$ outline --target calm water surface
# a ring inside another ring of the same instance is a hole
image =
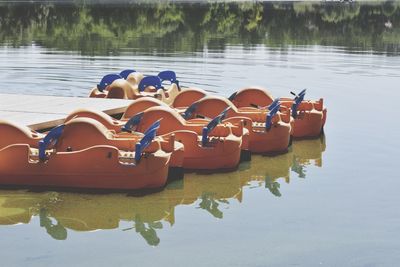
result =
[[[183,180],[170,183],[164,191],[141,197],[113,194],[104,195],[0,190],[0,253],[2,266],[85,265],[184,266],[398,266],[400,259],[400,230],[398,156],[399,142],[398,109],[400,74],[400,5],[396,3],[373,2],[348,5],[308,3],[207,4],[98,5],[0,4],[0,93],[56,95],[85,97],[90,89],[105,74],[131,67],[149,75],[165,69],[175,69],[182,84],[193,85],[226,96],[240,88],[251,85],[265,86],[276,96],[287,96],[290,90],[308,89],[308,98],[324,98],[329,111],[324,137],[313,140],[295,141],[287,154],[274,157],[254,156],[251,162],[241,164],[237,172],[210,175],[186,174]]]

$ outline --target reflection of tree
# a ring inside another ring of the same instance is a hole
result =
[[[265,188],[268,188],[269,190],[274,196],[281,197],[281,194],[279,190],[280,186],[279,182],[278,182],[274,179],[268,176],[266,176],[265,179]]]
[[[321,168],[322,164],[322,154],[326,148],[326,138],[323,133],[319,138],[314,139],[297,141],[293,142],[292,146],[293,152],[293,160],[291,168],[293,172],[297,173],[299,178],[306,178],[306,167],[312,164]]]
[[[321,17],[322,21],[337,23],[348,20],[352,20],[360,15],[360,4],[358,3],[353,3],[350,5],[328,5],[323,7],[320,11],[322,15]]]
[[[221,199],[215,199],[215,197],[216,193],[212,192],[203,192],[203,193],[200,197],[201,202],[199,204],[199,208],[206,210],[216,218],[221,219],[223,218],[223,212],[218,208],[220,204],[221,203],[228,204],[229,202],[225,200]]]
[[[400,34],[398,30],[387,31],[384,25],[385,21],[392,21],[394,29],[399,28],[397,24],[400,18],[400,2],[370,3],[353,3],[349,4],[296,2],[292,3],[276,4],[267,3],[188,3],[184,4],[170,3],[119,5],[59,5],[39,3],[23,4],[0,4],[0,42],[7,42],[14,46],[28,44],[33,41],[50,48],[78,51],[89,55],[100,54],[119,53],[122,49],[129,48],[142,52],[198,51],[206,48],[223,49],[227,43],[237,43],[248,45],[263,43],[267,45],[308,44],[339,45],[347,47],[367,47],[390,52],[398,52]]]
[[[293,163],[291,169],[293,172],[297,173],[299,178],[306,178],[306,165],[301,163],[298,159],[298,157],[294,156],[293,159]]]
[[[132,228],[124,229],[125,231],[128,230],[135,229],[136,233],[138,233],[145,239],[148,244],[152,246],[156,246],[160,243],[160,239],[157,235],[156,229],[162,229],[163,227],[162,223],[160,222],[150,222],[146,223],[141,219],[139,215],[137,215],[134,220],[134,225]]]
[[[44,208],[43,208],[39,210],[40,226],[45,228],[48,234],[53,238],[57,240],[66,240],[67,238],[67,231],[63,225],[62,225],[57,221],[56,225],[53,222],[50,218],[48,214],[48,211]]]
[[[384,15],[389,17],[390,16],[394,15],[397,10],[400,6],[400,2],[387,1],[383,3],[382,7],[382,11]]]
[[[262,19],[263,15],[263,8],[262,4],[258,3],[238,3],[240,4],[232,3],[212,3],[209,7],[203,18],[201,25],[205,27],[210,33],[215,33],[226,36],[234,36],[241,33],[244,29],[249,32],[255,30],[260,23]]]

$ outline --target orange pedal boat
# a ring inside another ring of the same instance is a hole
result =
[[[106,128],[111,131],[114,136],[120,139],[125,139],[132,140],[128,143],[135,143],[135,140],[139,140],[143,137],[143,133],[137,132],[124,132],[123,128],[126,122],[115,119],[103,112],[95,110],[89,109],[79,109],[69,114],[69,116],[65,119],[64,123],[66,123],[77,118],[90,118],[95,120],[99,122]],[[161,137],[154,138],[161,144],[161,149],[168,153],[172,153],[171,158],[169,165],[169,173],[168,178],[172,179],[176,179],[183,178],[183,166],[184,148],[183,144],[175,140],[175,136],[171,135],[167,140]],[[145,99],[154,99],[152,98],[142,98]],[[155,124],[156,127],[159,124]],[[140,100],[136,100],[140,102]]]
[[[325,122],[326,122],[327,110],[324,106],[322,98],[316,101],[304,100],[306,91],[305,89],[297,95],[291,92],[295,96],[294,99],[286,97],[278,99],[282,106],[291,109],[291,114],[294,119],[293,137],[298,138],[308,138],[317,137],[322,133]],[[229,98],[235,106],[239,108],[250,107],[262,108],[271,104],[275,100],[266,90],[259,88],[246,88],[238,91],[233,94]]]
[[[219,114],[212,120],[205,120],[201,119],[190,122],[185,121],[177,112],[167,106],[153,106],[133,116],[132,112],[137,106],[133,109],[128,108],[121,119],[127,121],[124,127],[124,131],[137,131],[141,132],[154,122],[160,120],[160,127],[158,133],[167,140],[169,136],[175,135],[176,139],[184,144],[184,159],[183,166],[185,169],[206,170],[230,170],[236,168],[239,162],[241,154],[241,149],[246,147],[247,140],[243,136],[243,123],[236,126],[229,123],[221,123],[226,114]]]
[[[153,140],[156,134],[157,128],[150,128],[139,142],[133,143],[128,145],[128,141],[114,140],[109,131],[98,122],[90,119],[79,118],[54,128],[45,136],[35,132],[26,127],[19,126],[5,121],[0,121],[0,131],[2,138],[0,145],[0,184],[16,186],[35,186],[77,188],[128,190],[149,188],[159,188],[165,185],[167,179],[168,169],[171,153],[167,153],[160,149],[159,143]]]
[[[118,74],[108,74],[103,77],[98,85],[91,90],[89,97],[100,98],[132,99],[137,99],[143,97],[153,97],[161,100],[166,103],[170,104],[180,92],[180,88],[175,75],[175,78],[169,78],[176,73],[168,71],[161,72],[156,76],[147,76],[145,77],[140,73],[133,70],[125,70]],[[170,81],[170,86],[166,89],[162,84],[163,81]]]
[[[159,100],[152,98],[142,98],[137,100],[129,105],[121,119],[125,121],[137,114],[144,111],[149,108],[154,107],[163,107],[169,110],[175,114],[179,109],[174,109]],[[240,161],[247,161],[251,160],[251,152],[249,149],[249,133],[248,129],[243,127],[244,125],[244,120],[236,119],[238,120],[230,122],[233,127],[238,127],[243,128],[242,138],[241,157]],[[209,123],[211,119],[192,119],[185,122],[190,124],[196,123],[205,124]],[[227,113],[223,111],[220,115],[224,119]],[[192,91],[196,92],[196,90],[188,90],[186,89],[181,91],[182,94],[188,91]],[[180,95],[178,95],[178,101]]]
[[[224,121],[233,123],[239,120],[245,121],[245,126],[249,131],[249,148],[251,152],[255,153],[272,154],[286,152],[290,142],[292,128],[291,125],[290,113],[279,113],[280,105],[278,101],[274,102],[269,108],[264,110],[251,108],[244,108],[240,109],[233,105],[234,104],[225,98],[216,96],[207,96],[195,102],[183,112],[183,116],[187,119],[199,117],[211,117],[223,111],[226,111],[226,118]]]

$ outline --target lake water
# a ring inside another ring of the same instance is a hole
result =
[[[400,181],[398,173],[399,149],[398,103],[400,96],[400,4],[396,2],[340,3],[283,3],[145,4],[129,5],[121,3],[110,5],[65,3],[61,5],[44,3],[0,4],[0,93],[57,95],[85,97],[104,74],[131,67],[148,75],[166,69],[175,69],[182,84],[193,85],[226,96],[244,86],[259,85],[267,88],[276,96],[286,96],[307,87],[307,97],[314,99],[323,97],[328,108],[328,118],[323,137],[313,140],[295,141],[287,154],[274,157],[254,156],[251,162],[242,163],[236,172],[209,175],[187,174],[183,180],[170,183],[164,191],[141,197],[113,194],[104,195],[0,190],[0,253],[2,266],[84,265],[177,266],[398,266],[400,259]]]

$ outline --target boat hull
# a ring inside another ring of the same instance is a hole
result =
[[[34,151],[29,145],[19,144],[14,144],[6,147],[0,150],[0,185],[35,186],[77,188],[131,190],[149,188],[159,188],[164,186],[167,180],[170,155],[161,151],[144,156],[139,163],[135,163],[127,161],[121,161],[121,156],[120,152],[117,148],[110,146],[94,146],[80,151],[52,153],[47,161],[38,161]]]

